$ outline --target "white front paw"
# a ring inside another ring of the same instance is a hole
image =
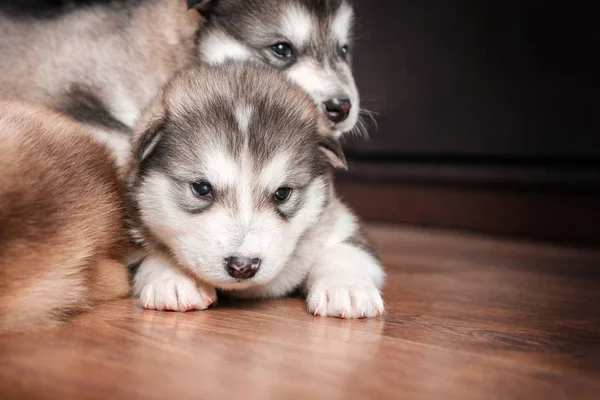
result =
[[[197,282],[169,265],[165,265],[160,259],[151,258],[142,262],[134,278],[133,289],[135,295],[139,297],[141,303],[145,309],[153,310],[176,311],[184,312],[194,310],[204,310],[216,301],[216,292],[215,288]]]
[[[384,305],[380,292],[375,285],[367,281],[353,281],[347,282],[331,279],[324,279],[315,283],[309,291],[307,298],[307,303],[308,311],[315,315],[345,318],[364,318],[375,317],[383,313],[384,309]]]
[[[167,280],[151,282],[147,284],[141,289],[140,300],[144,308],[151,310],[178,311],[183,312],[195,310],[203,310],[207,308],[216,301],[216,292],[214,288],[206,288],[198,287],[196,283],[187,278],[173,278]]]

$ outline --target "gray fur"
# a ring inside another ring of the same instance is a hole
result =
[[[146,176],[156,171],[171,177],[178,192],[189,194],[189,183],[204,178],[202,171],[206,166],[206,157],[203,149],[210,149],[217,143],[226,147],[233,158],[239,157],[245,148],[253,157],[251,166],[257,173],[276,155],[284,151],[290,151],[296,155],[290,162],[286,181],[298,188],[296,192],[299,198],[293,202],[276,208],[284,218],[291,218],[302,204],[302,189],[317,177],[324,176],[328,182],[332,182],[332,169],[321,149],[324,145],[332,148],[343,158],[341,145],[330,137],[324,121],[311,104],[310,100],[299,88],[286,82],[282,75],[273,71],[248,64],[235,63],[216,68],[198,65],[184,70],[169,83],[150,108],[159,114],[154,120],[147,121],[134,146],[134,153],[145,156],[133,165],[128,176],[129,193],[135,196],[130,199],[130,215],[139,215],[135,195]],[[249,127],[248,141],[244,141],[234,115],[235,107],[247,104],[253,107],[254,117]],[[186,196],[176,196],[180,206],[192,214],[209,210],[210,205]],[[226,204],[231,197],[231,193],[224,192],[216,195],[213,201]],[[266,199],[256,205],[268,209],[274,206]],[[134,226],[136,232],[144,228],[139,226]]]
[[[369,237],[367,233],[362,226],[354,232],[350,237],[345,240],[345,244],[346,243],[355,247],[359,248],[370,255],[375,259],[380,260],[380,255],[378,249]]]
[[[82,85],[73,84],[65,93],[61,100],[57,100],[55,107],[58,111],[71,117],[78,121],[88,125],[100,128],[107,128],[116,132],[123,132],[123,134],[129,134],[130,128],[113,117],[97,95],[100,91],[85,87]]]
[[[238,297],[273,297],[287,295],[302,287],[308,294],[308,309],[316,314],[356,318],[379,315],[384,309],[379,290],[383,280],[383,273],[376,254],[348,209],[341,204],[333,189],[333,166],[344,164],[342,150],[331,129],[305,92],[287,81],[280,71],[251,64],[229,63],[218,67],[199,65],[185,69],[164,87],[161,93],[146,110],[136,129],[134,151],[137,156],[131,163],[126,181],[127,204],[132,238],[146,248],[148,255],[139,268],[134,279],[134,292],[147,308],[181,310],[204,309],[216,300],[216,287]],[[242,280],[229,276],[223,263],[231,255],[261,259],[260,268],[252,277]],[[209,195],[197,197],[189,185],[198,181],[210,183],[213,188]],[[273,195],[281,185],[292,188],[292,195],[284,202],[277,202]],[[249,110],[246,117],[240,117],[240,110]],[[233,177],[227,178],[227,170],[235,171]]]
[[[273,67],[288,67],[267,60],[265,53],[273,43],[267,42],[274,39],[275,27],[268,24],[279,2],[215,0],[209,1],[208,27],[196,10],[188,10],[186,0],[133,0],[128,1],[86,1],[80,6],[71,5],[61,13],[54,10],[48,18],[33,18],[0,11],[0,96],[38,102],[67,113],[78,120],[91,123],[98,127],[98,122],[107,122],[108,132],[115,130],[114,122],[131,130],[143,107],[147,106],[163,84],[183,67],[202,58],[200,51],[203,42],[210,39],[213,31],[233,32],[245,43],[263,48],[256,50],[252,60]],[[335,65],[340,65],[336,51],[316,36],[301,56],[323,60],[326,52]],[[327,24],[327,14],[341,4],[340,0],[309,2],[301,0],[289,0],[285,2],[303,4]],[[353,83],[351,74],[339,73],[344,81]],[[85,88],[86,96],[82,100],[80,91],[73,91],[74,88]],[[89,121],[92,113],[102,116],[102,120]],[[94,102],[90,102],[89,93],[93,93]],[[86,105],[81,107],[76,105],[80,100]]]
[[[334,65],[346,62],[337,49],[340,43],[336,43],[330,38],[329,30],[333,16],[343,3],[348,3],[347,1],[337,0],[324,0],[320,1],[308,0],[289,0],[285,1],[277,0],[217,0],[215,6],[211,11],[209,20],[205,28],[200,32],[200,36],[209,35],[215,30],[223,30],[241,42],[247,43],[266,64],[284,69],[288,67],[300,58],[308,57],[320,63],[326,63]],[[312,36],[310,42],[305,45],[296,44],[297,57],[287,63],[277,59],[269,50],[271,45],[283,39],[278,33],[280,29],[277,25],[281,18],[281,13],[292,4],[296,4],[300,6],[310,14],[318,25],[318,35]]]

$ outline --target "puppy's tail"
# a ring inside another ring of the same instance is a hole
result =
[[[86,259],[81,260],[46,260],[44,267],[31,265],[36,261],[23,259],[28,265],[22,263],[0,266],[0,335],[18,333],[54,327],[67,320],[70,316],[90,310],[93,305],[99,302],[125,297],[129,294],[129,277],[126,266],[119,261],[108,259],[98,261]],[[27,271],[34,273],[26,277]]]

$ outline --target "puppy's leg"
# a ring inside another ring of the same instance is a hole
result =
[[[306,282],[308,311],[316,315],[346,318],[357,318],[374,317],[384,312],[384,306],[380,291],[384,278],[384,273],[378,260],[362,247],[350,242],[342,242],[331,246],[325,249],[312,269]]]
[[[133,282],[133,294],[139,298],[144,308],[149,309],[178,311],[182,312],[194,310],[204,310],[216,301],[216,292],[215,288],[197,281],[186,275],[170,262],[164,255],[150,254],[143,260],[135,274]]]

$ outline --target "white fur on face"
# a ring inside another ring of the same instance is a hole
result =
[[[253,112],[253,108],[250,106],[238,106],[235,110],[235,114],[239,129],[241,133],[245,136],[247,136],[248,130],[251,120]]]
[[[306,189],[303,206],[294,217],[287,221],[283,220],[273,208],[256,209],[261,196],[270,196],[282,183],[288,161],[287,155],[275,157],[264,171],[258,175],[254,173],[250,155],[243,153],[238,159],[234,160],[224,155],[211,154],[211,159],[220,161],[212,166],[206,174],[213,187],[215,199],[220,195],[230,196],[216,201],[206,210],[197,214],[188,213],[177,204],[177,196],[184,196],[168,177],[157,172],[152,174],[144,180],[139,198],[142,220],[160,240],[168,246],[180,264],[198,276],[202,280],[224,289],[240,289],[265,284],[275,278],[284,267],[295,248],[298,240],[308,227],[315,224],[324,205],[326,187],[324,181],[315,180]],[[226,271],[225,258],[239,255],[263,260],[256,276],[244,282],[236,282]],[[215,170],[235,171],[237,175],[235,181],[221,181]],[[207,153],[226,152],[226,149],[207,149]]]
[[[259,181],[262,187],[271,188],[274,192],[278,187],[278,185],[284,183],[281,180],[282,172],[287,170],[291,154],[285,151],[283,151],[276,154],[262,169],[259,176]]]
[[[332,80],[332,73],[311,60],[303,60],[289,68],[287,75],[291,80],[299,85],[306,91],[313,94],[313,98],[317,104],[326,100],[327,93],[336,89],[340,86],[339,82]]]
[[[338,41],[340,45],[346,45],[349,40],[349,36],[352,29],[353,22],[354,18],[354,13],[352,8],[348,4],[343,4],[337,12],[334,17],[331,26],[331,33],[334,39]]]
[[[311,14],[306,10],[298,5],[290,5],[285,8],[279,25],[281,32],[292,44],[295,48],[301,48],[309,42],[312,37],[317,34],[316,27]]]
[[[210,182],[219,182],[219,184],[226,187],[235,185],[239,178],[240,172],[239,166],[232,157],[231,155],[223,151],[212,152],[208,151],[204,159],[206,164],[205,176],[198,177],[208,180]]]
[[[344,85],[332,68],[318,64],[309,59],[298,62],[287,70],[287,75],[290,79],[301,87],[310,95],[317,106],[322,108],[324,102],[336,98],[341,98],[345,97],[351,100],[352,106],[350,113],[347,119],[336,126],[336,130],[340,132],[345,132],[350,130],[354,127],[358,120],[359,115],[360,103],[358,92],[354,84],[350,86]],[[347,78],[354,83],[349,65],[345,65],[341,67]]]
[[[242,43],[236,40],[225,33],[221,32],[215,32],[207,36],[205,40],[201,41],[200,46],[200,52],[203,60],[208,63],[216,65],[223,63],[228,60],[247,60],[253,57],[250,49]]]

